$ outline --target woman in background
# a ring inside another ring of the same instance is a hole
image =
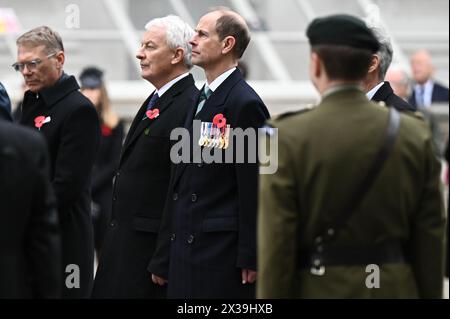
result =
[[[89,67],[84,69],[80,75],[81,91],[94,105],[99,116],[101,131],[101,136],[100,145],[93,170],[92,191],[92,210],[94,229],[95,248],[97,253],[97,258],[100,255],[101,249],[111,214],[111,207],[113,184],[113,178],[119,160],[124,134],[124,127],[118,116],[111,107],[106,88],[103,79],[103,72],[99,69],[95,67]]]

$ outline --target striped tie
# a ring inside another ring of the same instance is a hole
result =
[[[197,107],[196,114],[196,115],[201,111],[203,107],[206,102],[206,101],[210,96],[212,93],[212,92],[206,84],[203,89],[199,99],[199,103]]]

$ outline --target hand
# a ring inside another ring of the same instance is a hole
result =
[[[257,273],[257,272],[252,270],[246,269],[242,269],[242,284],[250,283],[251,284],[255,282],[256,281]]]
[[[161,286],[165,285],[168,281],[163,278],[153,274],[151,274],[151,278],[154,284],[158,284],[157,285]]]

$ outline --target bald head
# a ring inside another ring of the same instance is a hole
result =
[[[250,32],[247,24],[244,18],[235,12],[230,10],[224,9],[220,9],[211,12],[204,16],[212,15],[210,16],[216,20],[216,31],[221,41],[229,36],[233,37],[235,40],[235,46],[233,51],[234,55],[237,59],[240,59],[244,53],[250,41]]]
[[[389,68],[386,75],[385,80],[389,82],[395,94],[406,100],[410,94],[409,89],[409,80],[408,76],[404,70],[400,68],[394,67],[390,67],[392,68]]]
[[[414,79],[417,83],[422,84],[426,83],[432,76],[434,72],[434,68],[432,63],[431,56],[428,51],[424,50],[420,50],[413,54],[411,58],[412,75]]]

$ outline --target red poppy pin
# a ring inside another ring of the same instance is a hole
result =
[[[49,115],[48,117],[42,116],[37,116],[34,120],[35,123],[35,127],[39,129],[40,130],[42,126],[46,123],[49,123],[51,121],[51,117]]]
[[[102,124],[101,127],[102,136],[106,136],[104,137],[111,136],[112,134],[112,129],[106,125],[104,124]]]
[[[224,127],[226,124],[226,118],[222,115],[224,114],[218,113],[220,114],[215,115],[213,119],[213,124],[220,128]]]
[[[152,120],[153,119],[157,118],[159,115],[159,109],[155,108],[155,109],[148,110],[146,113],[146,116],[150,119]]]

